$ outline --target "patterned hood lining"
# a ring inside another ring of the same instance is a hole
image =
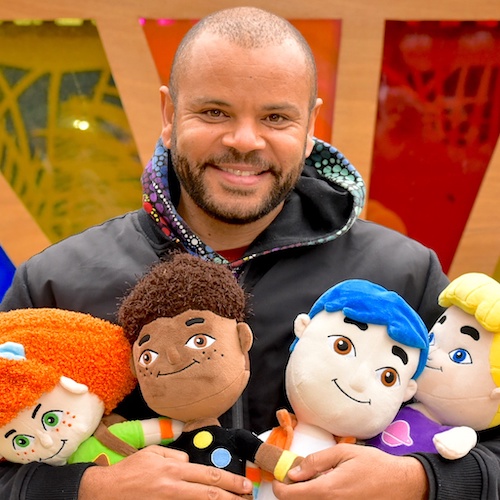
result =
[[[314,168],[321,178],[326,179],[329,183],[340,187],[351,195],[353,200],[352,210],[344,225],[333,233],[283,246],[270,248],[259,252],[246,255],[241,259],[230,263],[211,248],[203,243],[190,229],[177,212],[172,200],[168,177],[170,165],[170,156],[168,151],[164,146],[160,137],[157,143],[154,154],[145,169],[142,176],[143,192],[143,206],[159,227],[168,237],[181,244],[187,249],[189,253],[196,254],[207,260],[230,265],[235,268],[259,255],[263,255],[274,251],[303,246],[319,244],[332,240],[347,232],[361,212],[365,198],[365,185],[360,175],[350,163],[336,148],[325,142],[315,138],[315,144],[311,154],[305,161],[305,165]]]

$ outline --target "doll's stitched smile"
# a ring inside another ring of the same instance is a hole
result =
[[[60,441],[62,442],[60,449],[55,453],[51,456],[44,458],[39,458],[39,462],[43,462],[51,459],[56,456],[61,452],[65,445],[67,440],[65,439],[64,439]]]
[[[181,369],[173,372],[165,373],[160,373],[160,371],[157,375],[157,377],[161,376],[165,376],[172,375],[179,373],[187,369],[193,365],[195,364],[199,364],[199,361],[193,360],[193,362]]]
[[[363,401],[356,399],[351,396],[342,389],[339,385],[337,381],[337,379],[331,379],[341,392],[349,398],[359,403],[366,404],[370,404],[371,406],[371,400]]]

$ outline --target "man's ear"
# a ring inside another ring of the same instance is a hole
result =
[[[403,402],[405,402],[411,399],[415,394],[417,390],[417,384],[416,380],[412,379],[410,379],[407,386],[404,397]]]
[[[77,382],[70,378],[63,376],[61,376],[59,383],[65,389],[70,392],[74,394],[83,394],[88,392],[88,387],[85,385]]]
[[[162,132],[161,134],[163,143],[165,147],[170,148],[171,146],[171,139],[174,115],[174,106],[169,89],[165,86],[163,84],[160,88],[161,105],[162,125]]]
[[[314,146],[314,141],[313,139],[314,135],[315,123],[319,113],[320,108],[323,103],[322,99],[316,98],[316,103],[310,114],[309,119],[307,134],[307,139],[306,150],[305,154],[307,158],[311,153]]]
[[[294,323],[294,332],[296,336],[296,337],[300,338],[307,327],[310,323],[311,319],[308,314],[302,313],[295,318]]]
[[[243,322],[239,322],[237,325],[237,329],[241,348],[243,353],[247,353],[250,349],[252,345],[253,341],[253,334],[249,325]]]
[[[500,399],[500,387],[497,387],[491,392],[490,397],[492,400],[496,400]]]

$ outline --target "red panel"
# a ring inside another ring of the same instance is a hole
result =
[[[498,22],[403,22],[391,21],[386,23],[386,30],[368,210],[367,217],[392,227],[396,228],[436,250],[446,272],[451,263],[499,135],[500,127],[500,26]]]

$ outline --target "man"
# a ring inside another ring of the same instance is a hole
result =
[[[314,121],[322,100],[317,99],[314,60],[304,39],[285,20],[255,8],[235,8],[216,13],[198,23],[181,43],[172,68],[170,88],[161,87],[163,127],[161,140],[144,175],[144,208],[107,222],[49,248],[18,268],[13,284],[2,303],[2,309],[48,305],[88,312],[105,319],[114,319],[119,298],[161,257],[179,247],[216,262],[229,260],[243,287],[252,295],[250,325],[255,337],[251,352],[252,375],[244,397],[233,408],[226,426],[248,428],[258,433],[275,425],[274,410],[286,404],[283,388],[283,376],[295,315],[308,309],[321,292],[337,282],[353,277],[368,279],[402,295],[430,326],[439,315],[437,296],[448,282],[433,251],[394,232],[358,219],[364,196],[362,181],[347,160],[332,147],[313,138]],[[34,492],[48,492],[45,497],[90,499],[183,498],[230,498],[250,491],[251,484],[227,472],[188,463],[186,456],[161,448],[145,449],[108,468],[76,466],[49,469],[40,465],[3,466],[0,489],[1,497],[33,498]],[[304,465],[296,479],[306,479],[315,474],[307,464],[335,470],[309,482],[311,496],[332,492],[385,498],[393,493],[395,484],[406,487],[400,498],[424,498],[428,487],[432,495],[441,495],[441,488],[471,487],[462,469],[449,480],[449,467],[433,457],[391,457],[377,450],[347,450],[339,445]],[[120,410],[126,418],[147,417],[142,401],[127,398]],[[471,464],[477,477],[481,478],[482,463],[478,460]],[[286,487],[279,495],[289,496]]]

